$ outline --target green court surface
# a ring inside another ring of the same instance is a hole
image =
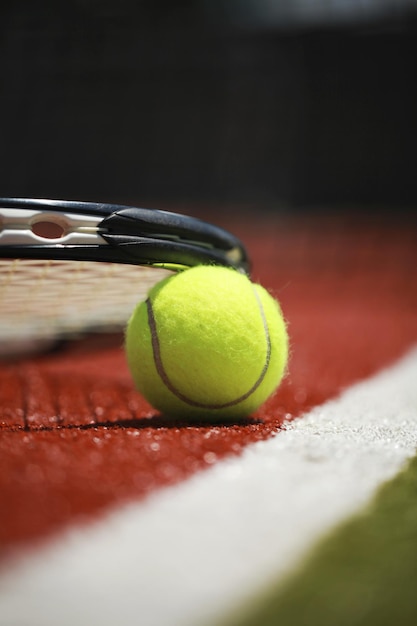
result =
[[[284,583],[270,589],[264,597],[259,598],[239,615],[228,622],[228,626],[348,626],[409,626],[417,624],[417,456],[392,480],[384,485],[365,509],[344,523],[317,545],[308,558]]]

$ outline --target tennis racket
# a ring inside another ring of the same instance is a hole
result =
[[[152,285],[171,273],[199,264],[215,264],[234,268],[245,273],[249,272],[249,259],[243,244],[228,231],[198,219],[172,212],[101,203],[19,198],[0,198],[0,352],[8,354],[36,341],[38,345],[91,332],[112,332],[122,329],[137,302],[144,298]]]

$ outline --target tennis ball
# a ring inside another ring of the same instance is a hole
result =
[[[152,405],[164,414],[182,417],[240,418],[251,414],[273,393],[284,375],[288,353],[288,340],[286,327],[279,305],[265,289],[234,269],[210,266],[197,266],[167,278],[151,288],[146,301],[139,304],[128,322],[125,343],[128,363],[137,388]]]

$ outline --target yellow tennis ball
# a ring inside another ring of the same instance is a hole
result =
[[[228,267],[198,266],[169,277],[152,288],[146,301],[139,304],[128,323],[126,334],[126,350],[128,363],[137,388],[152,405],[164,414],[182,417],[240,418],[251,414],[274,392],[284,375],[288,354],[288,340],[286,326],[278,303],[263,287],[250,281],[248,277]]]

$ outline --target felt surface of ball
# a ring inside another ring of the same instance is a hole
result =
[[[251,282],[248,277],[228,267],[198,266],[169,277],[151,288],[146,301],[139,304],[128,322],[125,343],[128,364],[137,388],[152,405],[164,414],[179,417],[241,418],[250,415],[274,392],[284,375],[288,356],[288,339],[285,322],[278,302],[261,286]]]

